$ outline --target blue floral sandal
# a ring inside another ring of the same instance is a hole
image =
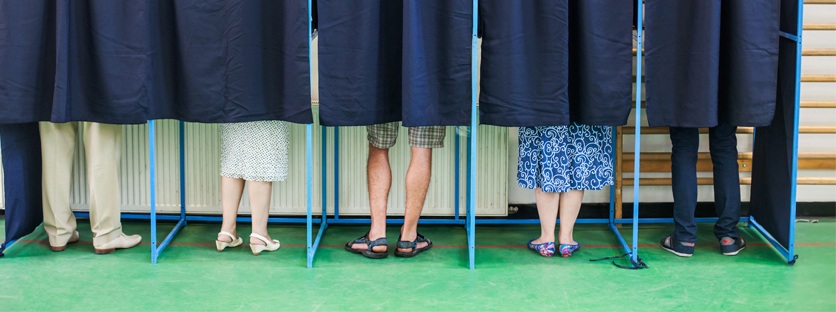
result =
[[[573,245],[567,244],[561,244],[559,249],[562,257],[567,258],[572,257],[573,253],[580,249],[580,244]]]
[[[555,246],[554,242],[549,242],[541,244],[535,244],[531,243],[536,239],[533,239],[528,242],[528,248],[536,252],[545,257],[552,257],[555,253]]]

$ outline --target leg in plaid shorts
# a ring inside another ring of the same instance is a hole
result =
[[[444,148],[443,142],[446,135],[446,130],[444,126],[425,126],[423,127],[408,127],[409,145],[413,147],[433,149],[434,148]],[[371,125],[367,126],[368,140],[374,146],[381,149],[388,149],[395,145],[398,136],[399,126],[398,122],[391,122],[391,123]]]

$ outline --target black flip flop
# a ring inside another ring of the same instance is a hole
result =
[[[410,258],[415,256],[419,254],[432,248],[433,245],[431,241],[427,239],[422,235],[418,233],[415,241],[410,242],[408,241],[401,241],[400,236],[397,243],[397,248],[394,254],[397,257]],[[429,244],[425,247],[421,248],[417,248],[418,243],[422,242],[426,242]],[[408,252],[402,252],[398,249],[412,249]]]
[[[370,242],[369,233],[368,231],[365,235],[350,242],[346,243],[345,249],[351,253],[360,254],[368,258],[377,259],[386,258],[388,255],[388,250],[384,252],[376,252],[372,249],[377,246],[388,246],[388,242],[387,238],[380,238]],[[354,249],[353,246],[355,244],[367,244],[367,250],[359,249]]]

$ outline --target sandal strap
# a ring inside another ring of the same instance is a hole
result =
[[[348,247],[353,249],[354,244],[366,244],[368,249],[366,250],[372,251],[372,248],[378,246],[388,246],[388,239],[384,237],[371,241],[369,237],[370,233],[371,232],[367,232],[367,233],[360,237],[348,243]]]
[[[417,246],[417,241],[407,242],[409,241],[400,241],[400,239],[397,243],[397,248],[400,249],[404,249],[411,248],[414,250]]]
[[[413,241],[402,241],[400,237],[399,237],[397,245],[397,248],[402,249],[412,248],[413,252],[417,247],[418,243],[424,242],[428,243],[432,243],[427,239],[424,236],[419,233],[417,233],[416,239]]]
[[[252,238],[256,238],[264,242],[265,244],[270,245],[275,243],[276,242],[272,241],[269,240],[265,237],[255,233],[251,233],[250,236]]]
[[[365,236],[363,238],[368,246],[368,250],[371,251],[373,247],[380,246],[388,246],[388,239],[384,237],[371,241],[369,236],[371,232],[367,232]]]
[[[236,237],[231,233],[224,231],[220,231],[218,235],[222,235],[230,237],[232,243],[236,241]]]
[[[417,242],[430,242],[430,240],[426,239],[424,236],[419,233],[417,233],[416,243]]]

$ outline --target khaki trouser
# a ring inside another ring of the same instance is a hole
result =
[[[71,210],[70,203],[73,158],[75,151],[75,140],[79,125],[83,128],[83,135],[89,190],[90,218],[94,246],[100,246],[117,238],[122,234],[120,218],[120,193],[118,176],[121,153],[122,133],[122,126],[87,122],[51,123],[42,121],[39,125],[41,139],[43,170],[42,174],[44,225],[51,246],[65,246],[76,229],[76,220]]]

